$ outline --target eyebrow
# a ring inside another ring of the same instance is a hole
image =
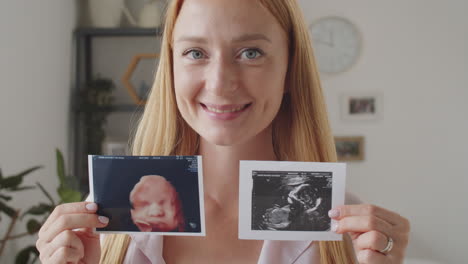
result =
[[[257,40],[263,40],[272,43],[272,42],[269,38],[262,34],[258,33],[254,34],[245,34],[233,39],[232,42],[237,43],[237,42],[241,42]],[[207,43],[206,39],[202,37],[192,36],[183,36],[179,38],[178,38],[176,42],[182,42],[186,41],[190,42]]]

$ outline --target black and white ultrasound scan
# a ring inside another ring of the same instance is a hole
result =
[[[331,220],[328,216],[328,212],[331,208],[332,186],[332,182],[333,176],[331,172],[299,171],[252,171],[253,186],[252,195],[252,230],[305,231],[326,231],[330,229]]]
[[[328,215],[328,211],[336,206],[344,204],[345,178],[345,164],[339,163],[293,162],[259,161],[241,161],[240,190],[240,238],[251,239],[296,240],[336,240],[341,236],[330,231],[332,220]]]

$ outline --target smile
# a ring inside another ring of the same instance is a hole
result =
[[[205,104],[201,103],[202,108],[208,113],[210,117],[219,120],[232,120],[236,118],[248,108],[251,106],[251,103],[245,104],[237,104],[223,105]]]
[[[212,112],[219,113],[225,113],[236,112],[241,110],[247,106],[245,105],[246,106],[241,106],[231,109],[223,110],[212,107],[207,106],[207,109]]]
[[[203,107],[209,111],[215,113],[231,113],[241,111],[248,107],[251,104],[237,105],[214,105],[202,104]]]

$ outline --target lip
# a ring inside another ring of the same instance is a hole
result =
[[[141,231],[148,232],[152,230],[152,226],[148,223],[143,221],[138,221],[134,223],[137,225],[137,226]]]
[[[251,103],[243,104],[227,104],[223,105],[215,104],[200,103],[200,104],[202,108],[208,115],[211,119],[224,121],[228,121],[233,120],[239,117],[240,116],[250,108],[252,104]],[[224,111],[241,107],[243,107],[241,110],[233,112],[229,112],[223,113],[213,112],[208,109],[208,107],[210,108],[214,108],[221,111]]]

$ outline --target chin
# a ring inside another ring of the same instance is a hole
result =
[[[204,138],[205,140],[211,144],[219,146],[226,146],[224,147],[232,146],[236,144],[237,143],[232,140],[231,140],[224,138],[215,138],[217,139],[209,138]]]
[[[152,232],[169,232],[173,230],[173,229],[167,227],[163,227],[157,226],[155,227],[153,227],[151,231]]]
[[[203,139],[211,144],[213,144],[219,146],[226,146],[224,147],[234,146],[242,143],[246,141],[246,138],[238,135],[215,134],[208,134],[202,135]]]
[[[250,142],[263,138],[264,136],[268,136],[269,130],[272,126],[266,126],[266,127],[258,130],[254,129],[241,129],[223,128],[219,129],[215,128],[211,128],[210,130],[204,129],[200,129],[199,131],[195,131],[203,138],[203,140],[211,144],[219,146],[231,147],[236,146],[243,145]],[[261,128],[261,126],[257,127]]]

